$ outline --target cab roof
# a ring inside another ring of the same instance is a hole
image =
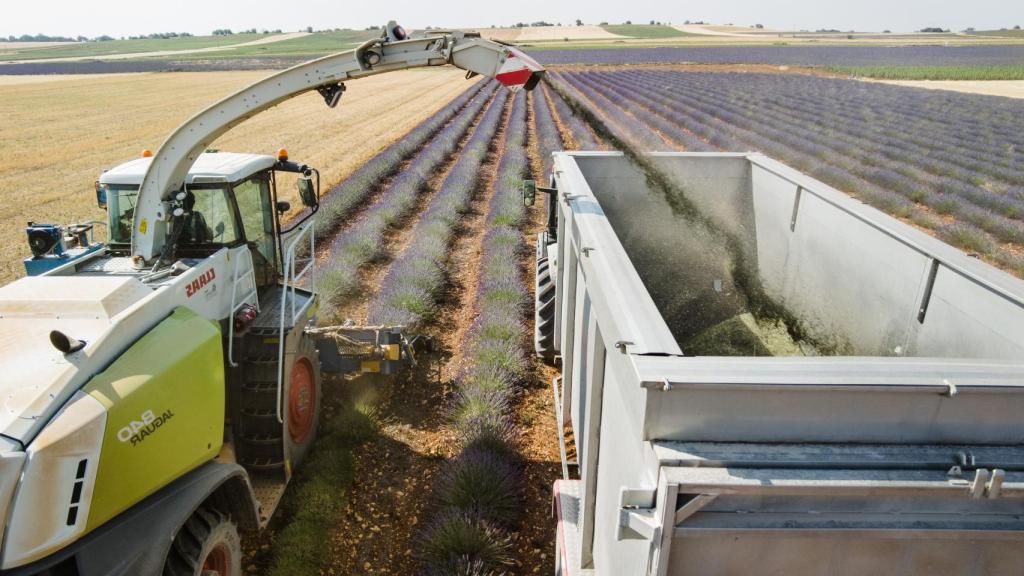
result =
[[[236,182],[273,166],[278,161],[274,156],[224,152],[207,152],[200,155],[189,171],[186,183],[191,184],[225,182]],[[152,157],[143,157],[122,164],[103,173],[99,179],[101,184],[140,186],[145,173],[152,161]]]

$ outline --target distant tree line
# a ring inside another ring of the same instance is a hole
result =
[[[944,29],[940,27],[926,27],[919,30],[919,32],[926,33],[947,33],[951,31],[948,29]]]
[[[154,33],[146,35],[130,36],[127,38],[131,40],[152,39],[164,39],[179,38],[192,37],[192,33],[184,32],[179,33],[175,32],[167,32],[165,33]]]
[[[266,29],[258,30],[254,27],[249,29],[239,31],[237,34],[278,34],[283,33],[281,29],[270,30]],[[212,31],[211,35],[216,36],[227,36],[236,34],[233,30],[224,28],[226,29],[217,29]]]
[[[83,36],[74,37],[56,36],[52,36],[41,34],[34,35],[24,35],[18,36],[10,35],[5,38],[0,36],[0,42],[68,42],[85,41],[90,40]]]
[[[111,41],[119,39],[108,35],[101,35],[92,38],[80,35],[75,37],[61,36],[53,36],[41,34],[25,35],[18,36],[10,35],[6,37],[0,36],[0,42],[100,42]],[[193,37],[193,34],[186,32],[161,32],[134,36],[120,37],[121,40],[168,39]],[[241,34],[279,34],[283,30],[277,29],[272,31],[267,29],[259,30],[253,28],[237,32]],[[230,29],[219,29],[212,32],[213,36],[224,36],[236,34]]]

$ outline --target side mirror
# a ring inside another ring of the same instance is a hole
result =
[[[311,178],[299,178],[296,182],[299,195],[303,205],[310,208],[315,208],[318,204],[318,195],[313,182]]]
[[[276,210],[279,214],[284,213],[290,210],[291,206],[289,202],[285,201],[278,201],[275,206]]]
[[[527,207],[531,207],[535,204],[536,194],[536,182],[533,180],[523,180],[523,195],[524,205]]]
[[[107,209],[107,202],[106,189],[96,180],[95,186],[95,190],[98,208]]]

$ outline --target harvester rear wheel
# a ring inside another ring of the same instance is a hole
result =
[[[241,562],[242,554],[239,535],[235,524],[229,516],[211,508],[198,508],[185,523],[173,540],[163,571],[164,576],[241,576]]]
[[[241,409],[236,436],[236,452],[239,462],[251,470],[270,472],[282,470],[288,467],[293,470],[307,454],[316,437],[319,424],[321,404],[321,383],[318,354],[311,336],[297,330],[288,338],[299,338],[298,343],[287,348],[283,373],[282,391],[280,400],[283,423],[277,420],[278,390],[277,386],[278,368],[275,346],[269,348],[260,355],[246,359],[240,398]]]
[[[303,334],[297,348],[294,362],[288,368],[285,396],[285,433],[286,453],[293,467],[298,465],[305,458],[316,438],[320,421],[321,403],[321,375],[318,355],[313,338],[307,334]]]

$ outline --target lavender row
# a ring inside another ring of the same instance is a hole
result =
[[[607,148],[591,133],[583,120],[579,118],[560,95],[553,91],[549,91],[548,87],[545,83],[542,88],[546,94],[550,95],[549,99],[553,105],[556,116],[560,119],[562,124],[568,129],[572,142],[567,142],[565,147],[580,150],[602,150]]]
[[[531,55],[543,64],[643,64],[662,63],[763,64],[830,67],[899,66],[1019,66],[1024,60],[1024,46],[1015,45],[963,46],[920,45],[916,46],[756,46],[625,48],[531,50]]]
[[[345,217],[349,215],[355,207],[365,200],[379,183],[396,172],[404,161],[410,157],[445,126],[449,121],[471,101],[479,95],[486,85],[490,91],[495,88],[488,83],[479,82],[422,122],[405,136],[393,143],[369,160],[342,182],[332,187],[324,196],[317,214],[316,229],[317,241],[330,237]]]
[[[875,167],[859,163],[851,171],[841,167],[848,155],[837,156],[837,162],[822,164],[823,151],[828,151],[828,143],[814,143],[807,132],[793,134],[772,125],[761,125],[755,131],[738,128],[743,123],[733,118],[731,123],[712,118],[710,124],[692,112],[703,104],[705,117],[728,114],[722,100],[707,99],[695,105],[692,101],[685,110],[677,110],[677,115],[690,120],[688,126],[697,131],[703,131],[718,144],[733,150],[753,147],[780,158],[835,186],[855,193],[879,208],[899,216],[911,218],[918,224],[935,230],[939,236],[966,250],[981,251],[1014,268],[1020,266],[1012,253],[1000,250],[989,234],[1003,242],[1021,242],[1024,238],[1024,224],[976,206],[961,203],[957,196],[948,192],[949,186],[934,194],[920,182],[913,185],[902,182],[903,186],[887,187],[899,183],[894,172],[888,173]],[[942,214],[954,213],[962,221],[953,227],[919,209],[914,202],[925,205]],[[966,185],[956,188],[963,191]]]
[[[501,573],[511,564],[509,532],[516,527],[521,504],[520,463],[515,451],[510,405],[513,393],[526,368],[524,315],[527,291],[521,271],[522,222],[525,214],[520,191],[528,166],[524,137],[526,126],[526,95],[521,92],[514,97],[506,132],[506,137],[486,221],[477,300],[479,313],[472,327],[468,354],[469,366],[460,378],[452,418],[463,449],[461,454],[441,472],[442,481],[436,492],[441,509],[424,536],[423,553],[430,574],[467,573]]]
[[[1008,183],[1024,183],[1024,168],[1019,164],[1024,158],[1024,137],[1012,128],[1020,123],[1018,114],[1021,107],[1014,102],[922,91],[897,87],[882,87],[842,81],[801,77],[794,83],[780,83],[776,77],[768,76],[761,83],[759,92],[733,90],[725,99],[724,105],[731,105],[735,111],[755,119],[772,117],[816,133],[826,132],[833,126],[841,129],[837,136],[857,145],[868,145],[882,153],[895,148],[919,154],[925,168],[939,175],[952,173],[950,165],[978,171]],[[673,93],[684,92],[697,97],[721,99],[720,89],[692,79],[670,74],[656,75],[632,74],[619,76],[623,82],[651,84]],[[975,136],[971,147],[964,147],[964,131]],[[770,89],[776,98],[765,99],[757,93]],[[878,108],[883,97],[887,101],[884,109]],[[809,79],[813,86],[801,85]]]
[[[547,95],[545,90],[534,90],[531,94],[530,101],[534,119],[533,128],[539,152],[543,166],[541,181],[545,186],[550,178],[552,166],[552,152],[563,150],[562,138],[550,109]]]
[[[597,93],[620,109],[641,107],[718,148],[729,150],[760,150],[837,187],[853,193],[877,207],[931,229],[942,238],[966,250],[987,255],[1011,270],[1024,271],[1024,261],[1011,250],[1001,248],[1000,243],[1024,244],[1024,193],[1018,183],[1019,151],[1013,136],[1005,136],[1007,124],[1012,131],[1021,129],[1021,118],[1006,115],[1016,104],[997,99],[962,99],[964,111],[937,107],[934,97],[945,103],[949,95],[809,77],[781,77],[773,75],[684,73],[668,71],[566,73],[563,78],[590,93]],[[974,128],[958,132],[960,146],[986,151],[985,161],[951,163],[948,137],[938,126],[967,121],[959,116],[973,112]],[[940,116],[923,117],[921,110],[947,110]],[[933,214],[954,216],[957,222],[953,225]],[[684,145],[672,132],[664,133]]]
[[[909,142],[893,143],[899,136],[887,136],[864,130],[865,121],[840,125],[839,135],[820,135],[811,121],[802,122],[796,115],[773,116],[769,113],[751,114],[749,110],[733,110],[728,102],[703,92],[691,95],[692,102],[687,102],[679,90],[670,94],[681,104],[695,108],[703,107],[707,113],[726,117],[734,126],[762,123],[756,131],[758,137],[769,137],[764,146],[791,149],[789,161],[835,185],[853,191],[864,190],[854,179],[862,180],[875,186],[873,195],[892,205],[897,200],[885,200],[884,196],[896,194],[910,201],[904,205],[910,216],[914,203],[923,204],[942,214],[951,214],[991,234],[1000,242],[1024,243],[1024,201],[1024,188],[1004,180],[1001,184],[988,173],[981,177],[977,168],[973,171],[941,170],[923,171],[918,165],[929,166],[928,155],[944,152],[936,149],[917,149]],[[848,134],[854,134],[845,147],[837,148],[836,142]],[[900,126],[899,119],[887,118],[887,124]],[[1008,170],[1001,173],[1008,180],[1017,181]],[[939,223],[933,220],[930,227],[938,227]],[[907,163],[906,158],[914,158],[913,164]],[[984,182],[988,187],[980,186],[974,182]],[[828,160],[825,167],[820,160]],[[887,143],[879,146],[877,140]]]
[[[425,187],[430,177],[456,149],[476,117],[490,98],[498,85],[492,81],[482,90],[422,149],[414,156],[407,167],[394,177],[386,189],[355,225],[337,236],[330,247],[331,258],[323,267],[319,280],[322,291],[332,300],[351,295],[358,285],[358,272],[360,267],[384,255],[383,237],[388,228],[398,222],[414,208],[419,194]]]
[[[582,104],[586,104],[593,116],[612,126],[619,137],[632,147],[642,150],[662,150],[666,148],[666,143],[651,127],[631,114],[619,103],[614,101],[601,92],[587,89],[579,84],[579,75],[555,72],[551,74],[556,82],[560,82],[563,89]]]
[[[369,305],[369,323],[385,325],[402,325],[414,329],[434,316],[438,299],[445,284],[445,261],[461,219],[468,209],[479,182],[479,171],[485,160],[502,117],[507,96],[507,91],[500,91],[492,101],[472,136],[463,148],[456,163],[447,176],[412,232],[415,241],[391,267],[381,283],[381,288]]]

